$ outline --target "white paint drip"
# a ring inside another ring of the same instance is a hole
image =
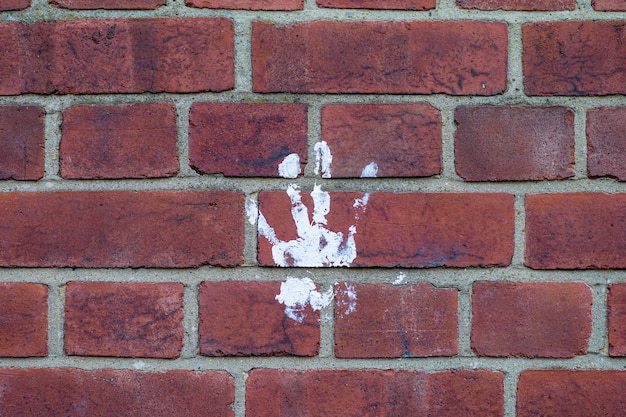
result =
[[[391,284],[396,285],[400,285],[404,283],[406,278],[406,274],[402,273],[399,273],[397,276],[396,280]]]
[[[371,162],[371,163],[364,167],[361,174],[360,178],[373,178],[377,177],[378,170],[378,166],[375,162]]]
[[[300,159],[298,153],[293,153],[286,156],[280,164],[278,168],[279,176],[285,178],[296,178],[301,174]]]
[[[305,308],[310,305],[314,311],[319,311],[330,304],[333,298],[332,288],[323,293],[318,292],[315,284],[310,278],[296,278],[288,276],[285,282],[281,283],[280,293],[274,298],[280,303],[285,305],[285,314],[290,318],[302,324],[306,318]]]
[[[325,266],[348,266],[356,257],[356,245],[354,237],[357,231],[355,224],[350,226],[346,238],[342,232],[334,232],[326,228],[327,223],[326,216],[330,211],[330,194],[321,190],[321,186],[315,185],[311,195],[314,204],[312,222],[309,217],[308,208],[302,203],[300,189],[296,184],[290,184],[287,189],[287,193],[291,201],[291,214],[296,227],[298,238],[290,241],[283,241],[278,239],[273,228],[268,223],[263,214],[259,212],[258,225],[258,232],[268,240],[272,246],[272,258],[276,264],[283,267],[290,266],[318,267]],[[363,212],[368,201],[365,195],[362,199],[356,199],[354,207]],[[358,220],[358,210],[355,214],[355,220]]]
[[[317,143],[316,143],[314,148],[316,159],[316,164],[314,170],[315,175],[319,175],[321,170],[322,178],[331,178],[331,171],[332,155],[330,149],[326,141],[322,141]]]
[[[342,289],[340,286],[338,297],[339,301],[337,306],[340,310],[341,316],[348,315],[357,311],[357,294],[353,285],[346,282]]]
[[[245,204],[246,214],[248,218],[248,222],[253,225],[256,223],[259,215],[257,203],[257,201],[247,196]]]

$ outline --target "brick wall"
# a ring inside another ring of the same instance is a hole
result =
[[[622,416],[626,407],[626,190],[626,27],[625,0],[57,0],[0,0],[0,414],[10,416],[358,416]]]

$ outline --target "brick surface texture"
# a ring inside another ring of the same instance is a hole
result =
[[[0,416],[101,416],[326,417],[435,416],[439,417],[624,416],[626,405],[626,0],[0,0]]]

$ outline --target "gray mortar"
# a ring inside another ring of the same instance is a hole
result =
[[[246,178],[241,179],[199,175],[188,166],[188,113],[193,102],[296,102],[309,104],[309,158],[304,177],[295,181],[308,191],[317,183],[327,191],[468,192],[508,192],[516,195],[515,254],[509,268],[433,269],[368,269],[256,268],[256,227],[246,223],[245,235],[244,266],[233,269],[206,267],[178,270],[146,269],[0,269],[0,282],[40,282],[49,286],[49,356],[44,358],[3,359],[4,367],[76,367],[86,369],[112,368],[153,370],[184,369],[205,370],[209,369],[228,370],[236,380],[235,416],[245,415],[245,378],[250,369],[260,367],[296,369],[407,369],[433,371],[452,369],[484,369],[502,371],[505,376],[505,416],[515,416],[516,386],[519,373],[527,369],[626,369],[626,358],[607,357],[606,284],[626,281],[626,271],[535,271],[524,267],[524,194],[560,192],[625,192],[626,184],[607,179],[591,180],[586,178],[586,153],[585,120],[587,110],[599,106],[626,106],[625,96],[587,97],[527,97],[523,88],[521,31],[523,23],[556,20],[611,20],[625,18],[621,12],[595,12],[588,1],[579,0],[575,12],[519,12],[462,10],[457,8],[454,0],[438,0],[437,10],[419,12],[318,9],[314,0],[305,0],[305,10],[293,12],[234,11],[186,8],[183,0],[168,0],[167,5],[155,11],[76,11],[51,8],[45,0],[33,0],[31,9],[0,13],[0,21],[34,22],[41,20],[96,18],[225,17],[233,19],[235,31],[235,90],[223,93],[171,94],[124,94],[48,96],[32,95],[0,97],[0,105],[36,105],[45,108],[45,178],[37,182],[0,181],[0,192],[75,190],[96,190],[213,189],[241,191],[254,200],[260,190],[283,190],[295,180]],[[334,359],[332,306],[322,310],[320,356],[312,358],[274,357],[213,358],[198,356],[197,301],[199,284],[204,281],[237,280],[283,281],[287,276],[312,278],[324,291],[338,281],[371,282],[393,282],[400,272],[406,274],[406,283],[429,282],[438,287],[459,289],[459,356],[447,358],[357,359]],[[508,22],[508,89],[499,96],[394,95],[373,95],[257,94],[252,92],[250,35],[253,20],[286,24],[324,19],[341,20],[476,20]],[[313,175],[315,159],[313,145],[320,140],[320,112],[323,105],[330,103],[359,103],[364,102],[406,103],[427,102],[442,112],[443,174],[431,178],[322,180]],[[185,338],[181,358],[176,360],[82,357],[63,356],[63,301],[65,284],[70,281],[179,282],[184,284]],[[475,356],[470,347],[471,325],[471,284],[477,280],[523,282],[554,281],[582,281],[593,289],[593,329],[588,354],[572,359],[485,358]],[[505,105],[568,106],[575,111],[575,179],[559,181],[483,183],[465,183],[456,175],[454,167],[454,110],[458,105]],[[61,111],[77,104],[112,104],[168,101],[176,105],[179,141],[180,173],[175,178],[144,180],[92,180],[81,181],[61,180],[58,176],[58,148],[61,131]]]

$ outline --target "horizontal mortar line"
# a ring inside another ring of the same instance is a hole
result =
[[[231,357],[199,357],[180,359],[122,358],[113,357],[107,358],[91,357],[63,356],[40,358],[3,358],[0,368],[75,368],[87,370],[110,369],[127,369],[141,371],[156,371],[181,370],[200,371],[225,370],[234,375],[247,372],[256,368],[282,369],[299,371],[334,370],[391,370],[436,372],[452,370],[489,370],[507,373],[511,370],[518,372],[526,370],[568,370],[572,371],[600,369],[605,370],[624,370],[626,366],[626,358],[613,358],[597,354],[589,354],[570,359],[559,359],[547,358],[535,359],[515,358],[457,357],[406,358],[388,359],[340,359],[332,357],[257,357],[253,356]]]

